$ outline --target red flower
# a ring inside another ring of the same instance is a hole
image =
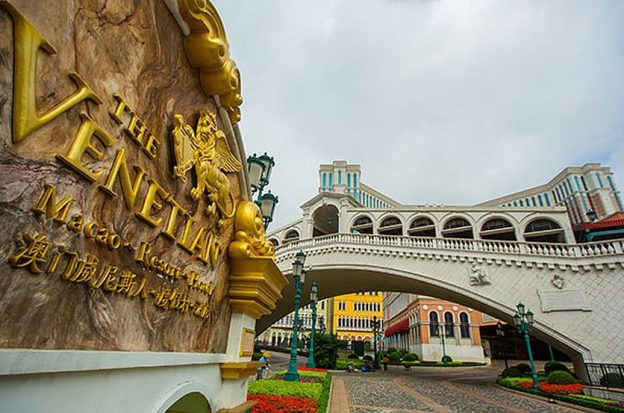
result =
[[[247,398],[248,400],[259,401],[251,410],[252,413],[317,413],[318,409],[318,404],[315,399],[299,397],[285,396],[278,396],[258,394],[250,394]]]
[[[552,394],[558,394],[562,395],[573,394],[581,394],[583,386],[580,384],[570,384],[562,385],[552,384],[544,382],[539,382],[540,390],[541,390],[547,393]],[[532,381],[524,381],[517,384],[524,388],[528,389],[533,387]]]
[[[312,368],[302,367],[298,367],[298,370],[301,371],[321,372],[325,373],[326,371],[327,373],[327,369],[319,368]]]

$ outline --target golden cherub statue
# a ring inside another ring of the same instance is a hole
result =
[[[175,126],[173,131],[174,151],[176,162],[174,169],[175,176],[186,182],[186,174],[194,165],[197,178],[197,184],[189,193],[194,200],[198,200],[207,191],[207,200],[206,214],[209,216],[218,215],[217,225],[221,228],[225,220],[233,217],[235,210],[235,201],[230,191],[230,183],[225,173],[241,172],[242,165],[232,154],[225,135],[216,125],[216,115],[206,110],[201,110],[195,131],[190,125],[186,123],[182,115],[174,114],[174,122]]]

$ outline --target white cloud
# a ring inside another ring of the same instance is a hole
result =
[[[624,22],[624,1],[469,1],[327,0],[311,2],[284,0],[215,0],[226,26],[234,58],[242,72],[244,100],[241,128],[248,153],[266,151],[277,159],[270,187],[280,198],[273,228],[301,216],[298,206],[318,191],[318,165],[340,158],[362,165],[364,182],[404,203],[470,204],[545,182],[565,167],[598,160],[611,165],[620,183],[624,182]]]

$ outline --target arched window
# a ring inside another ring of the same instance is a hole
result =
[[[373,223],[371,219],[367,216],[362,216],[355,219],[355,220],[351,228],[351,233],[369,234],[373,234]]]
[[[525,241],[532,242],[562,243],[566,242],[565,241],[564,231],[559,224],[549,219],[536,219],[527,225],[524,232]]]
[[[299,240],[300,237],[298,232],[295,230],[291,230],[286,233],[286,234],[283,241],[284,244]]]
[[[438,314],[433,311],[429,313],[429,329],[430,335],[431,337],[435,337],[439,336],[439,321]]]
[[[461,238],[470,239],[474,238],[473,234],[473,230],[471,225],[466,219],[457,217],[449,220],[445,223],[443,228],[441,232],[443,237],[448,238]]]
[[[446,337],[454,337],[454,320],[453,313],[449,312],[444,313],[445,331]]]
[[[279,245],[279,241],[275,238],[270,238],[269,240],[273,245],[274,247],[278,247]]]
[[[488,220],[483,224],[481,228],[480,235],[482,239],[497,240],[504,240],[515,241],[516,239],[514,226],[510,222],[505,219],[501,218],[493,218]]]
[[[379,235],[403,235],[402,224],[401,220],[399,218],[392,216],[383,219],[380,224],[378,231]]]
[[[429,218],[425,217],[421,217],[413,220],[410,225],[408,231],[408,235],[418,237],[436,237],[435,223]]]
[[[470,330],[469,319],[468,315],[464,312],[461,312],[459,316],[460,322],[460,328],[461,338],[470,338]]]

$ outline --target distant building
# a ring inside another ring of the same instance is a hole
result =
[[[385,322],[384,347],[389,348],[404,349],[417,354],[420,361],[441,361],[444,353],[456,361],[481,363],[485,361],[479,328],[483,322],[482,313],[461,305],[438,299],[413,294],[392,292],[384,294],[384,318]]]
[[[294,312],[293,312],[274,323],[271,327],[260,334],[257,339],[261,344],[277,347],[290,348],[294,322]],[[327,320],[330,319],[330,310],[331,300],[322,300],[317,303],[317,317],[315,327],[316,332],[327,331]],[[312,325],[312,306],[309,304],[299,309],[300,330],[299,328],[299,341],[304,337],[308,338],[310,334]]]
[[[351,344],[355,341],[362,341],[366,343],[371,343],[373,339],[373,322],[376,318],[382,326],[383,315],[383,293],[379,292],[365,292],[363,293],[349,294],[334,297],[333,304],[333,328],[332,333],[336,334],[339,340],[344,340]],[[381,326],[378,334],[383,331]]]
[[[588,163],[581,167],[568,167],[563,170],[546,184],[480,203],[476,206],[532,207],[566,206],[571,222],[576,225],[600,220],[620,211],[624,210],[619,191],[615,184],[613,173],[610,168],[596,163]]]

